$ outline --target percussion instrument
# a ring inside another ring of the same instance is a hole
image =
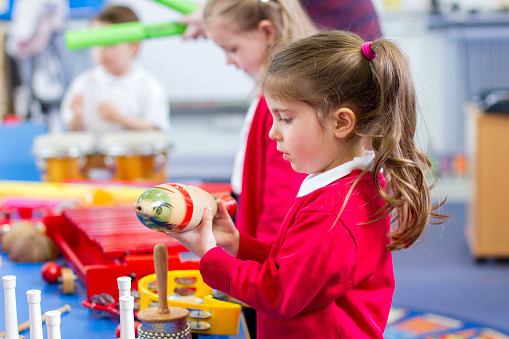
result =
[[[32,152],[36,159],[36,165],[42,173],[44,181],[59,182],[65,179],[82,179],[86,178],[86,172],[85,168],[88,155],[93,153],[95,148],[95,139],[93,134],[85,132],[71,132],[60,134],[45,134],[36,136],[33,143]]]
[[[166,233],[171,232],[181,232],[188,231],[196,227],[200,224],[203,217],[204,210],[207,206],[211,206],[213,215],[217,214],[217,204],[215,198],[208,192],[198,187],[189,185],[170,183],[155,186],[144,192],[137,201],[135,208],[138,219],[146,226],[153,230]],[[224,203],[227,210],[231,217],[235,215],[237,207],[235,199],[228,195],[224,195],[219,198]]]
[[[169,134],[158,131],[117,131],[115,132],[105,133],[99,141],[99,152],[105,155],[104,161],[112,173],[112,179],[117,180],[137,180],[164,181],[167,176],[167,168],[168,152],[172,144]]]
[[[191,327],[192,332],[197,333],[211,335],[233,335],[238,334],[241,310],[241,306],[235,303],[219,300],[214,298],[212,288],[205,284],[199,270],[168,270],[167,289],[169,296],[168,305],[173,306],[186,308],[191,311],[187,320]],[[155,274],[151,274],[140,279],[138,283],[138,290],[140,294],[140,310],[144,310],[152,304],[158,302],[159,296],[154,290],[156,279]],[[175,294],[182,296],[173,298]],[[190,300],[189,296],[194,296],[193,300]]]
[[[166,338],[170,337],[174,338],[191,339],[191,331],[190,326],[187,322],[187,318],[190,314],[189,310],[179,307],[169,307],[167,297],[168,252],[165,244],[157,244],[154,248],[154,261],[159,303],[157,308],[146,308],[138,312],[137,317],[143,323],[138,329],[138,334],[140,339],[159,338]]]

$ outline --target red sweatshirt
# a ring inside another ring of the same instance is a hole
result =
[[[236,259],[219,247],[212,248],[201,260],[200,270],[205,282],[210,286],[244,302],[258,311],[258,338],[371,338],[382,338],[391,305],[394,288],[394,278],[391,253],[386,251],[390,221],[388,216],[371,223],[378,209],[385,205],[376,190],[372,174],[368,173],[362,177],[353,190],[338,220],[337,216],[342,207],[351,184],[362,172],[355,169],[337,175],[341,178],[321,175],[304,183],[273,244],[261,241],[241,232],[239,252]],[[378,174],[381,180],[385,184],[382,174]]]
[[[267,241],[272,241],[276,235],[297,194],[300,185],[306,176],[305,174],[296,173],[291,167],[289,162],[284,160],[281,152],[277,151],[277,142],[268,137],[273,120],[264,97],[261,97],[255,112],[248,136],[243,169],[242,190],[239,199],[239,207],[236,219],[236,225],[238,229],[256,238]]]

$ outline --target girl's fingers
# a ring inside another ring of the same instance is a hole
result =
[[[224,218],[229,219],[230,217],[228,213],[225,205],[223,201],[218,199],[217,201],[218,209],[217,217],[220,218]]]
[[[201,224],[202,224],[202,228],[204,226],[209,226],[209,224],[211,228],[212,224],[212,218],[213,220],[212,214],[212,210],[211,206],[207,206],[204,211],[204,213]]]

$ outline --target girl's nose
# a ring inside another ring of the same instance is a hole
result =
[[[271,128],[269,132],[269,138],[271,138],[273,140],[280,141],[281,139],[281,135],[275,126],[275,123],[273,123]]]

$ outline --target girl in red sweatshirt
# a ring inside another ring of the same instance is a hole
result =
[[[413,141],[416,127],[416,97],[406,58],[395,44],[383,39],[365,42],[355,34],[338,31],[326,31],[293,43],[278,54],[264,73],[261,85],[274,121],[269,136],[277,142],[277,148],[295,171],[308,174],[274,241],[264,242],[236,229],[222,205],[218,216],[213,220],[208,207],[200,227],[192,231],[172,235],[201,258],[200,272],[208,285],[244,302],[258,311],[258,338],[383,338],[394,290],[394,279],[391,251],[409,247],[416,241],[432,218],[442,219],[446,217],[433,211],[440,206],[432,204],[424,168],[431,168],[431,162]]]
[[[268,134],[272,123],[272,118],[264,97],[257,86],[257,94],[245,117],[239,140],[239,149],[236,155],[231,180],[233,194],[238,195],[239,207],[236,218],[236,224],[238,229],[256,238],[267,241],[273,241],[280,226],[305,176],[292,170],[290,164],[282,159],[276,147],[276,141],[270,139]],[[275,54],[288,44],[301,38],[309,36],[315,32],[315,27],[297,0],[264,1],[256,0],[208,0],[203,10],[203,26],[208,38],[223,50],[228,64],[235,66],[254,78],[257,82]]]

